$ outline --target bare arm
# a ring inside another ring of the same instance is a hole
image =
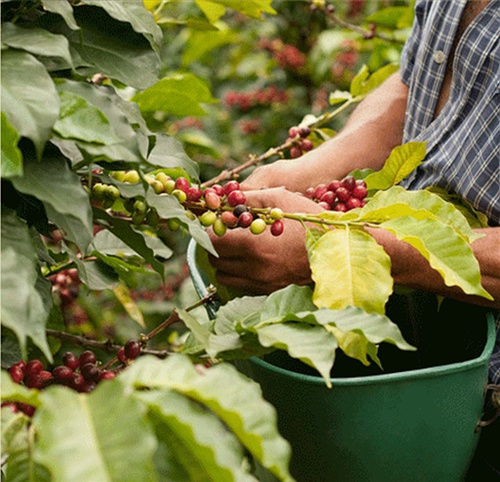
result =
[[[482,286],[493,296],[494,302],[478,296],[467,295],[460,288],[446,286],[441,276],[431,268],[426,259],[414,248],[408,244],[398,240],[389,232],[379,229],[369,229],[370,233],[384,248],[391,258],[392,266],[391,273],[396,284],[403,286],[435,293],[446,297],[481,305],[500,309],[500,228],[486,228],[475,231],[486,236],[474,241],[471,246],[475,256],[479,263],[482,277]]]
[[[321,183],[327,183],[334,179],[340,179],[353,169],[369,167],[376,170],[380,169],[393,148],[401,144],[402,140],[408,88],[401,80],[399,72],[391,76],[380,86],[366,97],[354,111],[343,129],[335,137],[297,159],[277,161],[270,165],[257,168],[243,184],[243,188],[247,190],[282,186],[292,191],[303,192],[309,187],[313,187]]]

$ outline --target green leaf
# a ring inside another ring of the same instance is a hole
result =
[[[182,168],[188,174],[191,179],[198,179],[199,175],[199,166],[186,154],[182,145],[177,139],[160,133],[157,133],[155,139],[155,144],[146,161],[151,165],[166,169],[177,168]]]
[[[65,482],[74,480],[107,482],[122,481],[156,480],[152,460],[157,443],[151,426],[146,419],[146,407],[133,396],[130,390],[116,379],[99,385],[90,395],[79,394],[64,387],[52,387],[44,391],[41,396],[43,404],[37,411],[35,420],[38,438],[34,457],[49,468],[55,481]]]
[[[438,195],[426,190],[409,191],[399,186],[395,186],[385,191],[379,191],[374,196],[363,208],[359,213],[358,218],[361,221],[381,223],[399,217],[406,216],[410,216],[416,219],[424,219],[431,218],[439,220],[453,228],[463,239],[469,243],[481,237],[471,229],[470,225],[467,220],[463,215],[452,203],[448,202]]]
[[[46,209],[48,218],[54,222],[59,228],[65,231],[67,238],[76,243],[81,250],[85,252],[93,237],[92,213],[88,195],[81,185],[79,177],[71,171],[64,159],[45,156],[43,163],[32,159],[25,159],[24,176],[12,178],[12,183],[20,192],[31,195],[42,201]]]
[[[206,349],[208,347],[208,343],[210,335],[210,331],[201,323],[193,316],[186,311],[179,308],[177,311],[180,318],[195,337],[198,342]]]
[[[310,287],[306,286],[289,285],[289,286],[275,292],[268,296],[265,301],[264,306],[261,312],[260,323],[265,324],[279,322],[284,319],[287,315],[301,311],[313,311],[315,306],[312,300],[312,291]]]
[[[385,313],[385,304],[393,290],[393,282],[390,272],[391,267],[390,258],[381,246],[368,233],[347,227],[346,229],[335,229],[328,232],[317,241],[309,252],[310,265],[312,273],[312,277],[316,284],[313,297],[314,304],[319,307],[342,309],[348,306],[360,306],[368,312]]]
[[[236,11],[257,19],[261,18],[263,13],[275,14],[276,12],[271,6],[272,0],[246,0],[242,2],[239,0],[195,0],[197,4],[211,22],[214,23],[225,13],[225,6]]]
[[[2,43],[12,48],[26,51],[34,55],[50,57],[56,57],[65,60],[69,67],[73,66],[72,58],[69,49],[69,43],[66,37],[62,35],[54,34],[44,29],[38,28],[22,28],[10,22],[6,22],[2,24]]]
[[[214,323],[214,330],[216,334],[221,335],[235,333],[237,326],[246,326],[246,319],[253,318],[255,313],[260,313],[262,310],[267,297],[265,296],[245,296],[228,302],[218,309]]]
[[[1,112],[1,178],[7,178],[15,176],[22,176],[23,172],[23,158],[20,149],[17,147],[20,136],[16,129],[14,127],[8,120],[4,112]]]
[[[241,445],[238,440],[226,427],[215,414],[207,410],[200,404],[191,400],[180,394],[170,391],[152,391],[141,394],[140,399],[147,404],[159,439],[163,441],[188,476],[187,480],[199,480],[219,482],[239,480],[244,481],[256,481],[243,467],[244,454]],[[180,480],[172,473],[168,480]]]
[[[68,35],[68,39],[72,48],[83,60],[82,65],[92,66],[92,72],[99,72],[111,78],[137,89],[144,89],[154,84],[158,79],[160,66],[158,57],[144,36],[137,33],[126,23],[120,22],[107,15],[103,15],[100,8],[88,6],[80,6],[75,12],[75,17],[82,30]]]
[[[134,129],[129,120],[128,103],[119,97],[113,89],[92,84],[58,79],[57,88],[59,92],[68,92],[86,100],[89,106],[93,106],[105,115],[115,134],[120,139],[113,145],[97,145],[78,140],[76,144],[90,155],[94,157],[93,162],[100,157],[108,158],[112,160],[139,163],[145,160],[148,146],[148,141],[147,137]],[[84,125],[80,124],[83,129],[88,129],[85,119],[81,119]]]
[[[335,104],[344,102],[352,99],[353,96],[350,92],[337,90],[329,94],[329,98],[328,100],[330,105],[335,105]]]
[[[377,189],[382,190],[386,189],[399,183],[418,167],[424,161],[426,154],[426,142],[409,142],[393,149],[389,157],[386,161],[382,169],[373,173],[368,175],[365,179],[369,190]]]
[[[374,313],[368,313],[361,308],[357,307],[348,307],[343,310],[331,310],[322,308],[313,313],[314,318],[317,323],[326,326],[331,325],[346,333],[350,331],[362,333],[370,343],[377,345],[383,342],[394,344],[401,350],[413,351],[416,349],[405,341],[397,325],[390,320],[387,316]]]
[[[418,220],[408,216],[391,220],[380,224],[380,228],[385,229],[392,233],[400,240],[408,243],[418,250],[428,261],[431,267],[439,272],[447,286],[459,286],[465,293],[481,296],[492,301],[492,297],[481,285],[481,275],[479,265],[469,244],[450,226],[439,220],[429,218]]]
[[[19,482],[24,481],[43,482],[51,480],[50,475],[46,469],[40,465],[35,463],[33,459],[33,451],[35,438],[33,428],[29,423],[29,418],[20,412],[14,413],[8,408],[2,408],[1,420],[2,432],[2,479],[6,482]]]
[[[112,290],[115,296],[131,318],[138,323],[141,327],[146,328],[146,326],[143,315],[136,303],[131,296],[131,293],[127,286],[122,283]]]
[[[99,259],[95,260],[83,260],[80,258],[71,255],[70,257],[77,266],[81,281],[91,290],[99,291],[109,289],[113,289],[117,287],[119,282],[118,277],[114,270],[110,269],[108,265],[103,262]]]
[[[394,29],[398,28],[398,24],[401,18],[406,15],[410,7],[399,7],[395,6],[391,7],[383,8],[366,17],[365,22],[374,23],[378,26]]]
[[[3,50],[1,57],[1,65],[2,77],[1,90],[2,110],[6,115],[9,121],[21,135],[32,140],[40,157],[59,114],[59,99],[52,80],[42,63],[26,52]],[[36,78],[36,82],[31,81]]]
[[[42,3],[45,9],[50,12],[60,15],[64,20],[66,24],[70,29],[75,30],[79,30],[80,28],[76,22],[73,14],[73,10],[69,2],[62,2],[59,0],[43,0]]]
[[[373,72],[370,76],[368,67],[364,65],[353,79],[350,88],[350,92],[353,97],[361,96],[365,96],[380,85],[390,76],[399,70],[399,64],[389,64]]]
[[[302,323],[293,323],[289,322],[273,324],[257,328],[257,332],[258,338],[261,344],[266,347],[273,347],[287,351],[289,355],[302,361],[308,365],[318,370],[318,371],[324,379],[327,386],[331,388],[330,374],[335,358],[335,352],[338,346],[335,338],[322,327],[314,326]]]
[[[182,117],[191,116],[201,116],[207,114],[201,104],[218,102],[212,96],[209,88],[205,81],[193,74],[189,73],[183,74],[175,74],[165,77],[149,88],[135,95],[132,100],[138,104],[142,112],[152,112],[161,111],[171,115]]]
[[[105,3],[100,0],[86,0],[84,4],[97,6],[103,8],[112,17],[120,21],[129,23],[135,31],[144,35],[155,49],[160,49],[162,45],[163,34],[159,26],[155,23],[153,15],[146,9],[142,0],[107,0]]]
[[[26,224],[13,213],[2,211],[1,224],[1,321],[2,325],[12,330],[18,337],[23,357],[26,358],[26,346],[27,338],[31,338],[49,360],[52,358],[45,334],[45,326],[50,308],[45,305],[44,298],[40,290],[50,290],[50,283],[43,285],[38,282],[37,265],[37,253]]]
[[[238,38],[237,34],[234,30],[226,29],[227,30],[209,31],[191,31],[182,56],[182,63],[185,67],[197,60],[206,58],[207,54],[216,49],[228,44],[232,44],[236,42]]]
[[[94,216],[96,220],[100,220],[100,223],[105,226],[108,230],[136,252],[140,256],[164,279],[165,273],[165,268],[163,264],[155,258],[155,251],[148,246],[147,241],[148,235],[132,228],[129,222],[110,215],[105,211],[94,208]]]
[[[10,376],[6,370],[1,370],[1,387],[2,385],[1,398],[2,402],[7,401],[16,401],[27,403],[35,407],[39,407],[41,403],[39,396],[40,392],[34,389],[29,389],[23,385],[14,383]]]
[[[70,92],[60,91],[59,95],[61,102],[61,107],[60,116],[53,128],[62,138],[77,139],[91,143],[104,144],[110,144],[119,143],[120,139],[116,134],[104,113],[88,102],[82,97]]]
[[[274,408],[262,398],[260,387],[240,373],[231,365],[224,363],[214,366],[200,374],[195,369],[187,357],[180,355],[174,355],[163,361],[150,357],[141,357],[122,375],[137,386],[168,388],[184,395],[204,405],[218,416],[238,438],[241,442],[260,463],[282,480],[291,480],[288,470],[290,454],[290,446],[279,434],[276,427],[276,413]],[[222,391],[219,387],[226,387]]]
[[[334,326],[329,325],[325,327],[336,339],[341,350],[349,357],[359,360],[363,365],[368,366],[370,365],[370,357],[381,369],[382,367],[380,361],[377,355],[378,349],[377,345],[370,343],[364,334],[359,332],[349,331],[345,332]]]

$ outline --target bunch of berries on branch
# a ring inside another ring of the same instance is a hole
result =
[[[292,143],[292,146],[290,148],[290,158],[297,158],[301,156],[305,152],[312,150],[314,147],[313,143],[307,138],[311,132],[310,128],[306,126],[292,126],[288,132],[288,137],[285,143]]]
[[[307,197],[319,203],[319,205],[328,210],[343,212],[349,211],[353,209],[362,207],[366,204],[365,199],[367,195],[367,186],[365,180],[357,180],[352,176],[347,176],[341,180],[334,180],[328,184],[320,184],[314,188],[309,188],[306,192]]]
[[[120,364],[117,368],[113,369],[97,360],[96,354],[91,350],[85,350],[78,356],[70,351],[64,353],[61,358],[62,364],[46,369],[40,360],[34,359],[27,362],[22,360],[11,366],[8,370],[11,378],[15,383],[24,385],[28,388],[41,390],[51,385],[62,385],[81,393],[91,392],[100,382],[114,379],[118,373],[139,356],[142,350],[142,344],[138,340],[130,339],[117,351],[117,358]],[[22,403],[6,402],[15,411],[20,410],[30,416],[34,413],[34,407]]]

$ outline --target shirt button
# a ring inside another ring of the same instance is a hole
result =
[[[440,50],[438,50],[433,53],[433,59],[436,63],[441,64],[446,61],[446,56],[444,52]]]

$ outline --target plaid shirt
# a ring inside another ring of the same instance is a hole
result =
[[[427,141],[427,155],[423,164],[402,184],[411,189],[420,189],[430,186],[439,186],[466,199],[477,209],[487,216],[492,227],[500,225],[500,6],[500,0],[491,0],[466,29],[456,47],[453,64],[453,77],[448,101],[434,120],[434,113],[445,74],[447,59],[451,52],[455,35],[466,0],[417,0],[415,19],[411,35],[403,51],[401,62],[402,81],[410,87],[404,135],[404,141]],[[500,330],[498,330],[495,350],[490,363],[490,380],[500,385]],[[497,316],[497,327],[500,322],[500,316]]]

